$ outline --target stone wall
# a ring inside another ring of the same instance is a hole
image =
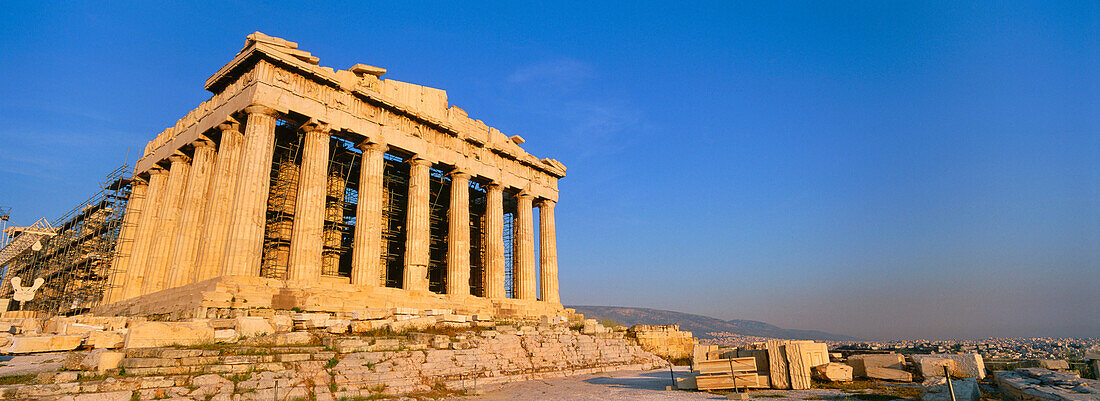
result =
[[[476,320],[464,322],[450,311],[397,308],[393,310],[361,310],[344,319],[325,313],[282,313],[269,318],[199,319],[187,322],[152,322],[141,319],[97,317],[55,318],[46,321],[22,320],[12,325],[15,336],[7,337],[9,352],[69,351],[64,371],[42,373],[22,384],[0,386],[0,399],[84,400],[89,399],[120,400],[176,398],[234,401],[304,398],[322,400],[383,395],[430,393],[443,395],[490,390],[509,382],[620,370],[649,369],[667,365],[665,361],[644,350],[618,331],[585,336],[560,319],[544,319],[542,323],[523,321],[508,323]],[[15,347],[36,338],[77,340],[61,349],[32,349]]]
[[[688,331],[679,331],[679,325],[636,325],[628,329],[628,336],[635,338],[641,347],[647,351],[670,360],[680,360],[692,358],[693,349],[698,340]]]

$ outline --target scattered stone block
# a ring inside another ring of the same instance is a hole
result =
[[[116,331],[91,332],[86,342],[86,343],[97,349],[114,349],[121,348],[124,344],[124,334]]]
[[[821,381],[836,382],[849,382],[853,380],[853,367],[840,363],[830,362],[830,363],[814,366],[812,369],[814,377]]]
[[[124,343],[126,348],[162,347],[172,345],[183,345],[188,346],[214,342],[214,329],[206,322],[196,321],[194,322],[145,322],[139,323],[130,328],[125,338]]]
[[[912,374],[904,370],[880,367],[865,367],[866,377],[874,379],[886,380],[902,382],[912,382]]]
[[[222,330],[214,330],[214,341],[218,343],[234,343],[238,342],[241,337],[236,330],[232,329],[226,329]]]
[[[352,319],[357,320],[374,320],[383,319],[391,316],[392,314],[390,310],[378,308],[372,308],[368,309],[364,309],[356,310],[352,312]]]
[[[275,333],[275,328],[269,323],[267,319],[259,317],[239,317],[235,319],[235,330],[240,336],[245,338],[252,337],[262,336]]]
[[[271,323],[275,331],[280,333],[285,332],[289,332],[293,330],[293,321],[291,317],[286,315],[276,315],[271,318]]]
[[[958,377],[974,377],[980,379],[984,379],[986,375],[983,359],[980,354],[974,353],[968,354],[942,354],[920,355],[912,355],[913,360],[920,370],[921,375],[925,377],[943,376],[943,367],[945,363],[943,360],[953,360],[953,366],[949,366],[952,375]]]
[[[305,332],[290,332],[288,333],[277,333],[271,336],[273,344],[277,346],[300,345],[310,344],[314,342],[314,337],[311,333]]]
[[[422,314],[425,316],[441,316],[451,314],[453,310],[447,309],[425,309]]]
[[[391,310],[394,315],[415,315],[419,314],[419,310],[414,308],[400,307],[396,307]]]
[[[950,388],[947,383],[947,379],[941,376],[926,379],[922,384],[922,401],[980,401],[980,391],[977,383],[974,378],[962,379],[953,379]],[[951,390],[953,387],[954,397],[952,397]]]
[[[81,370],[94,371],[101,374],[109,370],[118,368],[125,355],[124,353],[111,351],[104,349],[99,349],[91,352],[81,360],[79,367]]]
[[[350,329],[352,333],[364,333],[385,328],[390,323],[395,321],[392,319],[382,319],[378,320],[359,320],[351,322]]]
[[[853,374],[857,377],[868,377],[866,370],[868,368],[885,368],[899,370],[904,370],[904,357],[899,354],[890,353],[888,354],[865,354],[853,355],[848,358],[847,364],[853,367]]]
[[[773,388],[778,389],[790,389],[791,387],[788,365],[786,357],[785,346],[790,341],[782,340],[768,340],[765,344],[769,362],[769,379]],[[715,349],[708,352],[708,359],[710,352],[715,352]]]
[[[442,315],[442,322],[460,323],[464,323],[468,321],[468,317],[464,315],[448,314],[444,314],[446,315]]]
[[[348,332],[351,322],[350,320],[342,319],[331,319],[326,322],[326,331],[333,334],[343,334]]]
[[[49,336],[17,336],[13,337],[11,343],[3,349],[3,353],[10,354],[19,354],[44,352],[70,351],[79,347],[83,341],[83,337],[79,336],[59,335],[51,335]]]
[[[106,329],[104,326],[100,326],[84,324],[80,323],[71,323],[64,327],[64,333],[59,334],[72,335],[76,335],[87,336],[93,332],[100,332]]]

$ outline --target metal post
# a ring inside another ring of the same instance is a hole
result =
[[[738,393],[740,392],[736,382],[736,377],[733,366],[732,361],[733,357],[727,357],[727,360],[729,364],[730,368],[731,378],[733,382],[734,392],[734,393]],[[733,354],[736,355],[736,352]]]
[[[947,380],[948,389],[951,396],[951,400],[953,401],[957,401],[954,393],[951,378],[947,364],[943,366],[946,382]]]
[[[666,355],[668,355],[669,361],[669,366],[670,378],[672,382],[671,389],[677,389],[674,373],[673,366],[672,358],[667,342],[666,343]]]

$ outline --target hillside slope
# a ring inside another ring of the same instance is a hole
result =
[[[644,308],[597,306],[569,306],[588,318],[613,320],[624,326],[640,324],[679,324],[682,330],[690,331],[698,338],[711,338],[707,333],[714,332],[727,332],[741,335],[788,339],[848,341],[858,339],[853,337],[812,330],[786,329],[763,322],[737,319],[726,321],[706,316],[663,310]]]

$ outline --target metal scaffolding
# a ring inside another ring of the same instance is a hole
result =
[[[271,180],[269,194],[260,276],[269,278],[284,279],[289,265],[290,243],[298,191],[302,139],[294,122],[279,120],[276,124],[274,149],[270,174]]]
[[[108,175],[96,194],[56,220],[52,226],[42,221],[31,227],[21,229],[5,249],[16,249],[9,246],[25,242],[31,243],[24,247],[20,246],[8,261],[3,284],[0,288],[0,298],[10,298],[12,293],[10,278],[19,276],[25,284],[41,277],[46,283],[38,292],[34,300],[25,304],[24,309],[60,314],[82,313],[99,303],[110,285],[108,279],[114,271],[113,261],[121,255],[116,251],[130,197],[131,183],[129,167],[124,165],[117,168]]]
[[[358,174],[361,154],[351,141],[333,135],[330,140],[330,146],[326,192],[326,208],[324,226],[324,243],[322,267],[322,274],[330,276],[350,277],[356,212],[358,201]]]
[[[384,282],[387,287],[401,288],[403,284],[404,255],[406,235],[406,225],[408,194],[408,185],[410,169],[404,158],[390,153],[384,153],[383,199],[382,212],[384,222],[383,227],[382,265],[384,268],[382,273]]]

